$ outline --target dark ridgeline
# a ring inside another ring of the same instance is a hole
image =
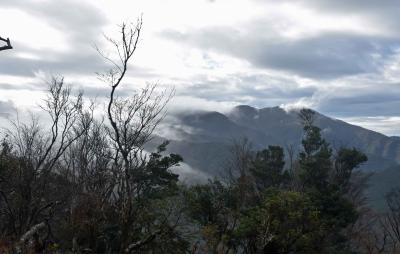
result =
[[[222,148],[228,146],[233,139],[247,138],[256,149],[262,149],[269,145],[278,145],[285,148],[290,145],[298,151],[301,147],[302,127],[298,119],[298,110],[287,112],[279,107],[257,109],[249,106],[237,106],[227,113],[211,112],[207,111],[181,114],[175,116],[174,124],[169,125],[174,135],[162,137],[171,140],[169,150],[180,153],[191,166],[216,176],[219,174],[218,169],[222,160],[227,155]],[[335,119],[325,116],[316,112],[315,123],[321,130],[323,137],[330,143],[333,148],[348,147],[355,147],[366,154],[369,159],[361,168],[368,171],[381,171],[396,166],[400,163],[400,139],[396,137],[389,137],[379,133]],[[174,128],[178,124],[189,128]],[[206,160],[202,159],[206,156]]]

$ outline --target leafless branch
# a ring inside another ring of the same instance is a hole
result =
[[[154,240],[155,237],[162,232],[161,230],[157,230],[155,231],[142,240],[136,242],[129,245],[128,246],[125,250],[125,253],[131,253],[131,252],[139,249],[143,246]]]
[[[8,37],[7,39],[3,38],[0,36],[0,41],[2,41],[6,43],[6,45],[5,46],[1,46],[0,49],[0,51],[5,50],[13,49],[13,47],[12,47],[10,39]]]

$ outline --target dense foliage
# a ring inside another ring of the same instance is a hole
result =
[[[125,139],[121,151],[109,126],[94,119],[90,111],[85,111],[81,96],[72,98],[62,79],[55,79],[51,82],[47,103],[48,111],[54,120],[50,133],[44,133],[36,119],[27,125],[16,121],[13,130],[9,131],[2,141],[0,152],[0,228],[2,252],[17,253],[240,253],[382,253],[389,250],[396,251],[398,240],[400,196],[396,190],[387,197],[390,211],[387,216],[378,217],[361,202],[363,187],[357,180],[361,177],[355,169],[368,158],[354,148],[341,148],[334,151],[322,137],[320,129],[314,123],[315,112],[302,109],[299,115],[304,127],[302,147],[292,166],[285,168],[285,153],[282,147],[270,146],[260,151],[253,151],[249,144],[236,145],[232,151],[234,157],[226,171],[226,176],[203,184],[185,186],[171,170],[183,160],[179,155],[166,153],[168,142],[162,143],[152,154],[145,151],[144,146],[151,136],[149,132],[132,131],[133,121],[128,133],[122,122],[117,122],[118,130]],[[139,96],[143,99],[152,94],[146,89]],[[128,150],[126,142],[136,139]],[[369,220],[374,221],[373,225],[364,223]],[[156,117],[142,113],[142,117]]]

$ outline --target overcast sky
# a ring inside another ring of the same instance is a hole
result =
[[[175,87],[176,95],[171,105],[172,110],[189,109],[208,109],[224,111],[237,104],[246,104],[258,107],[279,106],[289,108],[305,106],[311,107],[322,113],[390,135],[400,135],[400,4],[398,0],[223,0],[6,0],[0,0],[0,36],[11,38],[14,49],[0,52],[0,117],[7,115],[15,108],[30,109],[42,100],[46,75],[61,74],[74,88],[86,90],[86,95],[101,98],[107,95],[108,87],[97,80],[95,72],[106,71],[107,66],[94,49],[93,45],[106,48],[102,33],[114,35],[122,21],[134,21],[143,13],[143,32],[126,81],[123,85],[123,94],[127,95],[148,82],[156,82],[165,87]]]

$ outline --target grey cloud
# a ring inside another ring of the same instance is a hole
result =
[[[80,84],[75,84],[75,86],[81,86],[84,94],[85,95],[92,98],[94,97],[101,98],[105,98],[109,97],[111,89],[110,88],[107,84],[103,84],[87,86],[83,86]],[[127,97],[133,94],[137,93],[137,90],[124,86],[122,86],[119,88],[121,89],[116,92],[116,96],[125,97]]]
[[[389,136],[400,135],[400,118],[394,117],[380,116],[376,116],[378,117],[343,117],[340,119],[356,125],[360,125],[368,129],[374,130],[380,132],[380,133],[384,133]]]
[[[372,92],[371,94],[362,96],[355,95],[352,97],[346,97],[344,98],[338,97],[324,100],[319,104],[318,109],[322,112],[332,116],[341,117],[348,117],[356,115],[359,116],[378,116],[382,115],[387,116],[399,116],[400,100],[400,96],[395,97],[389,94],[374,95]]]
[[[194,96],[197,98],[201,98],[205,101],[219,102],[233,104],[245,104],[255,106],[260,108],[265,107],[281,105],[291,105],[301,101],[307,103],[322,113],[334,117],[346,117],[399,116],[400,100],[400,84],[387,82],[382,77],[378,75],[372,80],[373,78],[366,83],[365,79],[359,78],[346,79],[341,81],[341,85],[329,83],[325,85],[304,87],[289,78],[277,78],[273,76],[265,75],[237,74],[211,81],[204,77],[196,77],[192,83],[188,82],[184,87],[177,90],[177,96]]]
[[[300,3],[305,5],[311,7],[333,11],[338,11],[347,13],[348,12],[354,13],[355,12],[366,11],[370,11],[377,12],[384,11],[387,9],[399,9],[400,7],[397,0],[378,0],[380,1],[372,0],[347,0],[343,1],[321,0],[284,0],[280,2]],[[266,0],[255,0],[261,2]],[[274,1],[270,0],[268,1]]]
[[[389,30],[393,33],[399,35],[400,23],[400,16],[398,15],[400,11],[400,5],[398,0],[326,0],[284,0],[279,3],[287,3],[291,4],[296,3],[300,4],[309,9],[313,9],[319,13],[323,12],[326,13],[361,17],[372,24],[380,26]],[[266,0],[255,0],[264,4]],[[274,2],[276,1],[270,0],[268,2]]]
[[[74,83],[69,82],[67,77],[65,80],[66,85],[71,86],[74,92],[81,91],[89,98],[105,98],[109,96],[110,92],[110,87],[105,83],[96,84],[88,83],[83,84],[74,82]],[[0,82],[0,90],[12,90],[16,93],[21,90],[38,91],[45,91],[49,88],[45,79],[40,82],[22,84],[17,86],[12,84],[4,83]],[[116,95],[122,97],[126,97],[130,95],[135,94],[137,90],[123,85],[117,92]]]
[[[197,76],[193,78],[193,81],[186,81],[177,91],[176,96],[195,96],[207,100],[211,100],[219,102],[234,102],[244,104],[250,104],[261,107],[268,106],[276,106],[286,102],[304,97],[312,96],[316,91],[316,87],[302,87],[293,80],[261,74],[234,73],[230,75],[211,81],[204,76]]]
[[[208,50],[213,50],[241,58],[259,67],[284,71],[307,77],[324,79],[335,78],[343,76],[375,72],[379,71],[380,66],[386,57],[391,55],[400,44],[396,41],[385,38],[375,38],[362,35],[342,33],[331,33],[321,34],[310,38],[295,40],[288,40],[281,38],[273,38],[264,35],[262,31],[254,31],[249,34],[244,34],[227,27],[220,27],[218,28],[211,28],[183,33],[170,30],[163,33],[164,37],[174,40],[186,43]]]
[[[0,80],[0,90],[37,90],[38,88],[36,84],[25,84],[16,86],[12,84],[6,83],[2,83]]]
[[[318,110],[329,115],[339,117],[346,117],[357,116],[361,117],[382,116],[399,116],[400,100],[400,84],[380,81],[371,82],[360,86],[359,85],[366,81],[357,80],[347,81],[347,87],[333,88],[329,90],[320,91],[314,95],[318,102]]]
[[[0,101],[0,117],[7,118],[11,115],[15,113],[16,112],[16,108],[12,101]]]
[[[0,74],[24,76],[34,76],[35,73],[39,71],[44,71],[52,73],[69,74],[73,73],[82,74],[89,74],[106,69],[108,67],[97,54],[87,54],[83,53],[79,55],[78,54],[74,55],[61,53],[56,53],[46,52],[44,58],[40,59],[28,59],[16,57],[12,55],[2,56],[0,59],[0,67],[1,65]]]
[[[388,18],[388,14],[394,14],[395,12],[400,10],[399,2],[396,0],[378,0],[380,1],[372,0],[350,0],[342,1],[320,0],[291,0],[286,2],[296,3],[300,3],[310,8],[313,8],[321,10],[325,10],[331,12],[336,12],[352,14],[357,13],[368,13],[376,15],[384,15]]]
[[[374,72],[379,69],[380,61],[375,59],[371,54],[376,54],[385,56],[391,53],[390,47],[385,46],[383,49],[376,47],[374,39],[346,34],[324,34],[317,37],[296,41],[283,41],[282,43],[270,44],[264,41],[255,42],[254,50],[247,58],[253,62],[260,66],[281,70],[286,70],[304,76],[318,78],[334,78],[342,76]]]
[[[42,71],[46,73],[58,74],[67,76],[75,74],[86,75],[95,75],[95,72],[102,72],[109,69],[110,65],[97,53],[93,46],[97,45],[101,48],[105,41],[102,34],[102,29],[108,22],[102,11],[84,1],[70,0],[44,1],[39,4],[35,1],[29,0],[5,0],[0,2],[0,8],[12,8],[21,10],[33,16],[38,17],[47,24],[62,32],[66,37],[66,43],[72,48],[66,52],[62,52],[47,50],[41,50],[35,49],[29,45],[29,38],[26,38],[26,43],[21,43],[13,42],[14,50],[8,54],[5,54],[0,57],[0,74],[30,77],[34,76],[38,71]],[[135,75],[135,77],[153,77],[157,74],[152,70],[138,67],[130,68],[129,75]],[[18,56],[20,52],[39,56],[39,58],[22,58]],[[103,96],[105,93],[102,91],[98,91],[97,95]],[[12,38],[12,35],[6,35]],[[85,88],[85,84],[81,85]]]
[[[20,9],[34,16],[39,17],[58,30],[69,36],[71,45],[82,44],[99,36],[99,31],[101,27],[107,23],[105,16],[100,10],[89,4],[82,1],[70,0],[46,1],[39,3],[29,0],[4,0],[0,4],[4,8],[13,8]],[[26,41],[30,41],[28,37]]]
[[[26,38],[26,43],[20,44],[14,42],[14,47],[13,54],[9,54],[5,55],[0,58],[0,74],[27,76],[33,76],[34,73],[39,70],[65,74],[74,73],[91,73],[104,70],[106,67],[103,60],[98,56],[92,46],[100,43],[102,35],[102,28],[107,22],[101,11],[90,5],[81,1],[69,0],[47,1],[39,3],[28,0],[18,0],[12,1],[6,0],[0,2],[0,8],[12,8],[21,10],[44,21],[48,24],[64,34],[67,40],[66,42],[72,49],[68,52],[54,52],[47,50],[39,50],[35,49],[29,44],[30,40]],[[26,59],[17,57],[19,52],[30,53],[40,57],[40,59]],[[11,33],[8,37],[13,38]],[[36,36],[45,36],[39,34]]]
[[[187,184],[192,184],[205,183],[212,177],[206,173],[201,171],[201,170],[196,169],[185,163],[180,163],[180,166],[176,167],[174,167],[171,171],[179,175],[179,179]]]

